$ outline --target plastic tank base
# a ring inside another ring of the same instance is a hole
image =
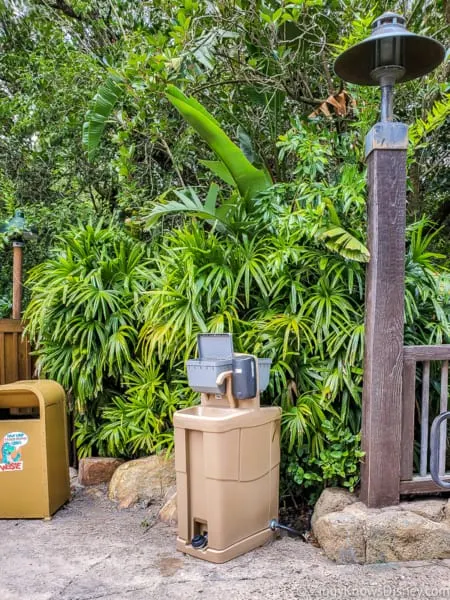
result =
[[[280,447],[280,425],[281,409],[277,407],[267,407],[252,409],[211,407],[200,405],[178,411],[174,416],[175,442],[175,464],[177,481],[178,531],[177,550],[208,561],[221,563],[232,559],[269,541],[273,536],[269,523],[278,517]],[[208,544],[202,548],[194,547],[190,541],[203,536],[208,538]]]
[[[200,549],[194,548],[191,544],[187,544],[181,538],[177,538],[176,549],[179,551],[197,558],[218,564],[221,564],[233,559],[245,553],[255,549],[265,544],[274,539],[275,534],[269,527],[240,541],[222,550],[216,550],[207,546]]]

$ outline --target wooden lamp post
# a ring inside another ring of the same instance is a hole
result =
[[[23,250],[24,242],[34,238],[35,234],[30,230],[26,228],[26,222],[24,217],[24,213],[20,210],[16,210],[14,216],[6,223],[0,227],[0,233],[6,234],[12,243],[13,247],[13,296],[12,319],[21,319],[22,293],[22,278]]]
[[[367,269],[365,311],[365,346],[363,390],[362,445],[365,452],[361,483],[361,499],[369,508],[386,506],[399,503],[402,394],[406,200],[406,158],[408,139],[408,125],[393,121],[393,85],[420,77],[431,71],[443,61],[444,47],[433,39],[416,35],[406,30],[404,17],[388,11],[373,22],[371,34],[366,40],[342,53],[337,59],[334,66],[336,74],[344,80],[357,84],[381,87],[381,121],[372,128],[366,139],[366,157],[368,164],[368,244],[371,257]]]

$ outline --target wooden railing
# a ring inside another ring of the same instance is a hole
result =
[[[430,380],[431,362],[441,361],[439,414],[449,410],[449,404],[448,375],[450,355],[450,344],[431,346],[404,346],[403,361],[402,433],[401,442],[401,472],[400,494],[421,493],[427,493],[443,490],[432,481],[429,470],[430,426],[430,420],[432,416],[430,410]],[[417,363],[422,363],[422,387],[420,396],[420,461],[418,473],[414,473],[415,417],[416,413],[416,373]],[[439,473],[445,481],[450,481],[450,472],[446,472],[446,460],[447,432],[446,425],[441,425],[441,453],[439,457]]]
[[[0,321],[0,385],[20,380],[32,379],[32,362],[30,354],[30,347],[27,339],[22,339],[23,326],[20,320],[4,319]]]

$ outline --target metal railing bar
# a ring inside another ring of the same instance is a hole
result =
[[[429,395],[430,373],[430,361],[424,361],[423,364],[422,391],[421,418],[421,436],[420,459],[420,475],[423,477],[427,475],[428,451],[429,429]]]
[[[448,361],[443,361],[441,369],[441,381],[440,404],[440,413],[445,413],[448,409]],[[446,471],[446,461],[447,439],[447,421],[441,424],[439,435],[440,435],[440,445],[439,468],[439,475],[444,475]]]

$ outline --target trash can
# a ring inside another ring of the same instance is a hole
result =
[[[269,521],[278,518],[281,408],[277,407],[260,407],[260,392],[268,385],[270,360],[258,360],[255,356],[237,354],[232,351],[230,334],[199,336],[200,359],[187,361],[188,379],[193,389],[201,392],[201,404],[176,412],[174,416],[175,440],[175,459],[177,483],[178,523],[177,550],[216,563],[223,563],[263,544],[274,536]]]
[[[57,382],[46,380],[29,380],[0,386],[0,518],[48,518],[70,498],[70,491],[65,392]]]

